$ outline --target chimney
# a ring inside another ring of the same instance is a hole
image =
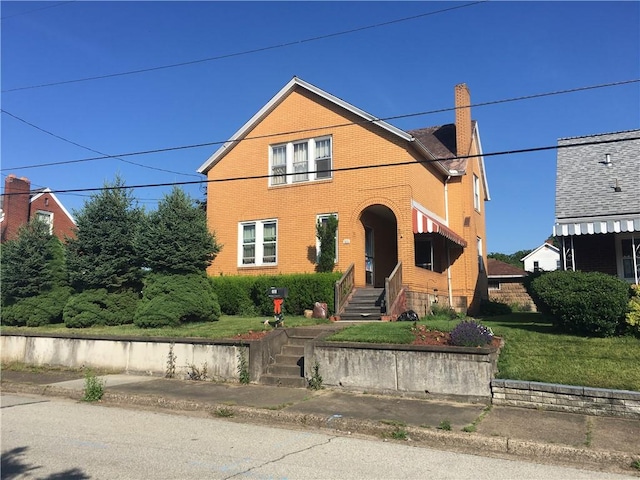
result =
[[[455,116],[456,136],[456,156],[465,156],[470,154],[472,133],[471,106],[470,93],[468,87],[463,83],[455,86],[455,102],[456,112]]]
[[[18,229],[29,221],[30,191],[30,182],[26,177],[18,178],[13,174],[9,174],[5,180],[5,188],[3,202],[4,219],[2,227],[2,241],[14,239],[17,235]]]

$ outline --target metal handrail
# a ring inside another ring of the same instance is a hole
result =
[[[344,273],[340,279],[335,282],[334,299],[334,303],[335,313],[338,314],[342,313],[347,300],[353,289],[354,285],[354,263],[352,263]]]

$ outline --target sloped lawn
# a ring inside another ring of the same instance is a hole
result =
[[[549,320],[539,313],[515,313],[508,315],[486,318],[481,321],[493,330],[494,334],[503,338],[506,344],[500,353],[498,378],[556,383],[572,385],[640,391],[640,339],[631,337],[597,338],[586,338],[555,333]],[[331,336],[330,340],[382,343],[387,339],[388,343],[411,343],[413,339],[411,332],[412,322],[365,324],[350,327]],[[460,320],[433,318],[421,323],[434,330],[451,331]]]

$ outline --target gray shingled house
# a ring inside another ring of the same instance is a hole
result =
[[[565,270],[593,271],[607,273],[637,284],[640,276],[640,129],[620,132],[559,139],[558,143],[554,237],[558,237],[561,245],[561,266]]]

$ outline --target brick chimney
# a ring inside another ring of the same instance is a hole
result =
[[[466,84],[459,84],[455,86],[455,102],[456,112],[455,116],[456,136],[456,156],[465,156],[469,154],[471,147],[472,130],[471,107],[470,93]]]
[[[1,240],[3,241],[14,239],[17,235],[18,229],[29,221],[30,193],[30,182],[26,177],[18,178],[13,174],[9,174],[5,180],[5,189],[3,199],[3,206],[4,218],[2,225]]]

